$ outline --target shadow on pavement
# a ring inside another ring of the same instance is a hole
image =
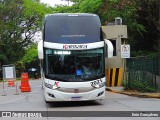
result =
[[[84,106],[93,106],[102,105],[100,102],[96,101],[72,101],[68,102],[53,102],[47,103],[47,105],[49,108],[56,107],[74,107],[77,106],[75,107],[81,106],[79,107]]]

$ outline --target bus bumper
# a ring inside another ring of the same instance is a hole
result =
[[[63,101],[85,101],[100,100],[105,99],[105,85],[104,87],[97,89],[87,92],[81,93],[70,93],[62,92],[55,90],[50,89],[45,87],[44,91],[45,97],[46,102]]]

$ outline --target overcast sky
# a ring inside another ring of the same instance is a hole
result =
[[[60,5],[68,5],[68,2],[64,0],[63,1],[61,0],[40,0],[41,2],[49,5],[53,7],[57,4]],[[72,5],[71,1],[69,4],[70,5]]]

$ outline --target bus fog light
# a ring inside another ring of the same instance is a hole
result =
[[[104,91],[100,92],[97,96],[98,97],[102,95],[103,95]]]
[[[50,93],[46,93],[49,94],[47,95],[53,98],[54,98],[56,97],[52,94]]]

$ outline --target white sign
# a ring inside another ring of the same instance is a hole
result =
[[[5,67],[5,73],[6,79],[10,78],[14,78],[13,69],[13,67]]]
[[[121,45],[121,58],[130,58],[130,45],[126,44],[127,45]]]

